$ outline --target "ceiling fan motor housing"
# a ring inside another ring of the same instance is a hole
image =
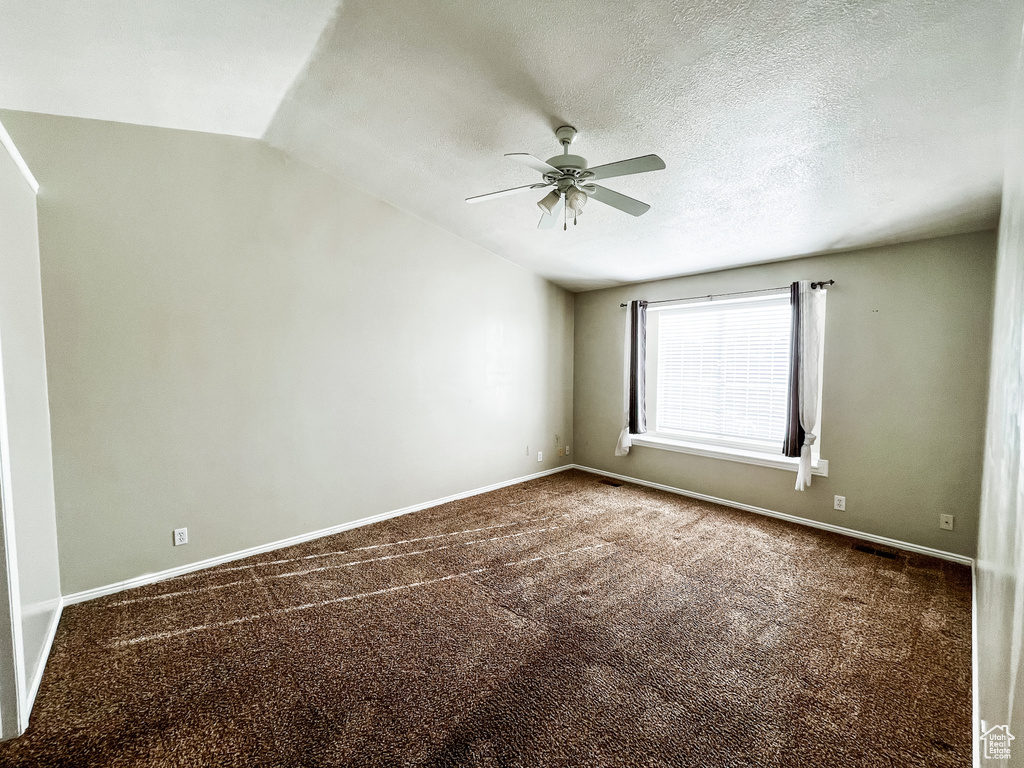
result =
[[[558,170],[544,174],[545,182],[556,185],[559,191],[564,194],[571,188],[593,175],[587,170],[588,166],[586,159],[581,156],[570,154],[562,154],[550,158],[547,163]]]
[[[581,156],[570,154],[563,154],[552,157],[547,160],[548,164],[563,171],[573,171],[582,172],[586,170],[588,166],[586,160]]]

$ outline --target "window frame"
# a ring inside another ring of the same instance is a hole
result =
[[[800,458],[783,456],[781,435],[777,447],[762,441],[746,441],[657,431],[658,351],[658,337],[661,313],[710,303],[743,306],[770,301],[777,302],[779,297],[787,294],[781,291],[770,291],[758,296],[728,299],[701,298],[648,306],[648,318],[646,344],[646,376],[647,410],[652,427],[647,433],[631,435],[633,445],[769,467],[797,472]],[[812,448],[812,475],[828,476],[828,461],[820,457],[821,437],[820,433]],[[818,401],[820,426],[821,396]]]

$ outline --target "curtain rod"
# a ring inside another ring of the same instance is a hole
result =
[[[779,292],[787,290],[791,287],[787,285],[782,287],[761,289],[719,294],[711,294],[680,298],[652,301],[647,304],[655,304],[687,301],[699,299],[703,299],[712,300],[723,297],[754,294],[765,292]],[[831,279],[827,281],[813,282],[810,284],[812,289],[833,285],[835,281]],[[627,307],[628,303],[620,303],[620,307]]]

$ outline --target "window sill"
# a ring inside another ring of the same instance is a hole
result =
[[[796,472],[798,469],[799,459],[753,451],[680,441],[646,435],[632,435],[631,440],[633,445],[672,451],[774,468]],[[828,461],[820,459],[812,465],[812,475],[828,476]]]

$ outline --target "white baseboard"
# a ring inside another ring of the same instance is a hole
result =
[[[32,708],[37,695],[60,621],[65,600],[61,597],[57,602],[56,609],[52,615],[36,672],[33,680],[29,681],[23,697],[22,720],[20,724],[22,730],[27,729]]]
[[[563,466],[380,514],[182,566],[67,595],[62,598],[51,622],[43,658],[48,658],[64,606],[78,603],[258,554],[290,546],[377,522],[488,492],[571,469],[578,470],[747,511],[900,549],[968,565],[972,568],[972,625],[973,717],[974,767],[980,765],[976,737],[979,732],[976,564],[973,558],[775,511],[576,464]],[[38,690],[45,667],[43,662],[27,691],[25,711],[26,721]]]
[[[63,596],[63,605],[71,605],[134,588],[154,583],[210,567],[302,543],[319,538],[388,519],[496,490],[571,469],[576,465],[570,464],[539,472],[399,509],[389,511],[326,528],[180,566],[139,576],[99,587],[70,594]]]
[[[604,476],[722,505],[811,527],[907,551],[930,556],[966,565],[973,566],[975,560],[969,557],[949,552],[863,532],[857,530],[800,517],[764,508],[719,498],[662,484],[579,465],[573,465],[574,468],[593,474]]]
[[[800,517],[627,476],[575,464],[569,464],[422,503],[382,513],[311,532],[222,555],[63,596],[63,605],[71,605],[153,583],[247,557],[283,548],[395,517],[481,494],[571,469],[575,469],[718,504],[784,520],[880,544],[973,566],[973,559],[964,556]]]

